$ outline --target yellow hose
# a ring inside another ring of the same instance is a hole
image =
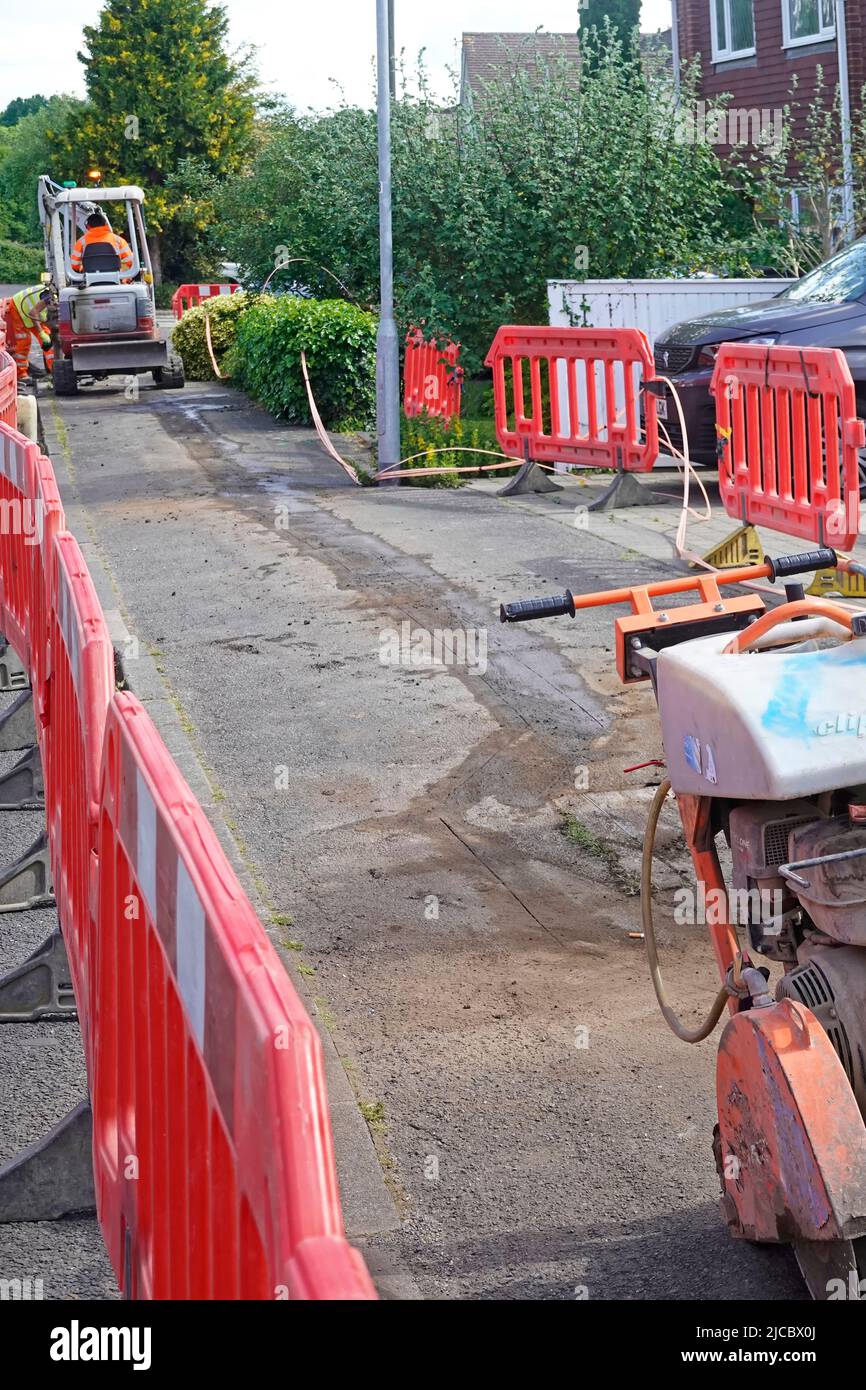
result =
[[[650,810],[644,841],[641,872],[641,901],[642,921],[651,978],[663,1017],[673,1032],[682,1040],[689,1043],[702,1042],[713,1032],[727,1005],[728,995],[725,989],[721,989],[705,1022],[695,1029],[686,1028],[669,1005],[663,983],[655,937],[652,907],[652,863],[658,823],[663,805],[671,788],[670,780],[666,779],[659,785]]]

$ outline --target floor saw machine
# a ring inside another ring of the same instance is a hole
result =
[[[865,438],[845,357],[836,351],[725,344],[718,354],[713,382],[720,447],[720,493],[731,516],[811,541],[815,548],[739,569],[685,575],[662,582],[596,593],[524,600],[502,605],[503,623],[567,615],[598,605],[628,605],[630,612],[616,620],[617,667],[624,684],[647,682],[657,696],[667,771],[651,806],[643,853],[642,914],[651,974],[665,1019],[683,1041],[700,1043],[727,1014],[718,1050],[715,1152],[725,1218],[733,1235],[756,1242],[791,1242],[813,1298],[866,1298],[866,610],[803,591],[802,576],[829,569],[864,576],[866,570],[840,552],[853,548],[859,528],[858,452]],[[673,792],[693,863],[699,902],[722,902],[722,911],[705,914],[722,984],[712,1009],[701,1026],[684,1027],[666,998],[655,945],[652,892],[653,849],[661,810]]]

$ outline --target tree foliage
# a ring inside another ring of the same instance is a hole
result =
[[[199,235],[207,219],[190,207],[176,181],[181,161],[192,160],[218,178],[240,169],[250,146],[255,106],[255,84],[248,55],[233,56],[227,50],[228,17],[224,7],[201,0],[108,0],[95,25],[84,27],[84,49],[78,56],[85,68],[87,104],[58,136],[54,147],[61,162],[72,166],[83,181],[89,168],[98,166],[106,183],[140,183],[146,192],[148,224],[164,254],[166,274],[179,268],[191,225]]]
[[[0,126],[11,127],[16,125],[23,117],[33,114],[46,104],[47,98],[39,93],[25,98],[15,98],[9,102],[5,109],[0,114]]]
[[[616,43],[608,37],[596,69],[579,72],[566,59],[532,75],[515,71],[490,82],[474,113],[443,105],[427,88],[423,74],[404,86],[392,112],[396,297],[401,322],[462,340],[471,366],[478,366],[500,323],[547,320],[547,279],[658,274],[703,257],[726,236],[749,232],[750,210],[729,187],[716,150],[677,138],[675,98],[669,78],[660,72],[637,84]],[[368,111],[345,106],[320,118],[283,113],[268,120],[249,171],[227,183],[216,197],[219,246],[259,285],[282,259],[306,258],[282,272],[282,285],[300,277],[316,294],[334,294],[333,273],[357,301],[375,306],[378,298],[378,186],[375,115]],[[694,85],[694,74],[684,74],[684,90]]]
[[[581,49],[584,61],[591,66],[596,65],[600,54],[604,51],[605,37],[612,37],[620,43],[624,54],[630,54],[639,36],[641,0],[583,0],[580,9],[580,23]]]
[[[0,235],[25,243],[42,243],[36,200],[36,182],[40,174],[47,173],[58,179],[66,178],[69,167],[58,163],[54,148],[55,134],[77,119],[82,109],[82,103],[73,96],[54,96],[32,112],[23,116],[11,129],[0,129]]]

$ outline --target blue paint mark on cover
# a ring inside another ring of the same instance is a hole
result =
[[[781,738],[809,741],[814,733],[808,722],[809,701],[820,697],[823,686],[836,675],[839,669],[866,664],[866,648],[860,641],[845,647],[810,653],[790,653],[780,661],[774,693],[770,698],[762,719],[763,728]]]
[[[763,726],[770,732],[780,737],[802,739],[808,737],[807,712],[814,684],[790,673],[783,681],[779,682],[775,693],[769,701],[762,720]]]
[[[684,738],[684,754],[686,762],[696,773],[700,774],[702,770],[701,763],[701,745],[699,739],[687,734]]]

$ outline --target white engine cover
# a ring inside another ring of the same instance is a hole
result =
[[[774,801],[783,801],[866,782],[866,637],[817,651],[768,650],[741,654],[723,654],[731,633],[695,639],[662,651],[657,658],[657,689],[668,772],[675,792]]]

